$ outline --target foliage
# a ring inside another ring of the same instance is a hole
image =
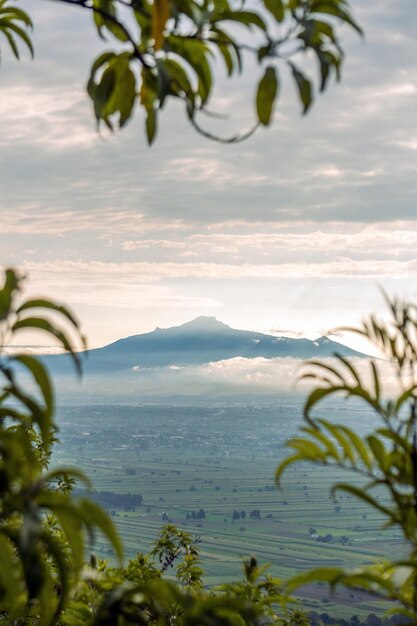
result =
[[[92,535],[98,529],[107,536],[119,558],[123,556],[121,545],[113,525],[96,504],[85,498],[75,500],[71,497],[70,488],[75,479],[89,483],[87,478],[76,469],[58,468],[51,470],[47,468],[57,429],[53,420],[54,408],[54,394],[47,370],[38,358],[25,354],[8,355],[3,348],[26,330],[39,330],[53,337],[55,341],[68,351],[76,367],[80,369],[80,361],[71,344],[71,334],[84,343],[77,321],[66,308],[50,300],[38,299],[22,300],[20,294],[22,278],[10,268],[6,273],[4,285],[0,291],[0,374],[3,379],[0,395],[0,535],[1,555],[0,567],[1,613],[6,621],[39,612],[43,615],[42,623],[52,623],[60,613],[67,599],[72,582],[79,574],[83,566],[85,538],[84,529]]]
[[[19,49],[16,42],[16,38],[21,40],[28,48],[33,57],[33,48],[32,43],[27,31],[31,29],[33,25],[31,20],[27,13],[12,5],[6,0],[0,0],[0,31],[7,40],[12,52],[18,60],[20,57]]]
[[[108,515],[82,492],[72,490],[78,480],[89,485],[88,479],[79,470],[63,467],[50,469],[49,464],[57,430],[54,420],[54,393],[48,372],[39,358],[25,354],[13,354],[5,348],[26,330],[46,332],[67,351],[78,370],[81,364],[72,341],[84,342],[77,321],[68,309],[50,300],[42,299],[23,300],[21,294],[22,277],[9,268],[0,292],[0,373],[3,379],[0,394],[0,624],[19,626],[31,624],[57,626],[125,626],[129,625],[188,626],[255,626],[272,621],[277,624],[304,624],[306,619],[300,611],[287,609],[279,581],[273,579],[252,559],[245,564],[243,581],[221,587],[215,592],[204,591],[198,549],[199,537],[194,538],[171,525],[164,528],[149,555],[140,554],[123,566],[121,541]],[[112,567],[91,557],[89,567],[84,562],[86,548],[93,544],[97,531],[108,539],[119,563]]]
[[[372,315],[359,329],[349,329],[370,340],[383,356],[385,366],[390,365],[399,392],[395,398],[388,398],[382,382],[381,361],[376,359],[369,360],[369,373],[366,378],[353,363],[336,354],[337,365],[333,366],[326,362],[311,361],[304,377],[311,378],[318,384],[307,399],[304,410],[305,423],[299,436],[289,440],[287,444],[293,453],[278,466],[276,478],[279,484],[286,467],[299,462],[308,462],[318,465],[347,470],[357,479],[352,482],[340,482],[333,485],[332,492],[335,499],[340,491],[360,499],[379,513],[384,522],[384,527],[396,527],[401,533],[408,551],[404,557],[392,562],[382,562],[357,571],[348,571],[337,568],[319,568],[293,578],[286,587],[290,592],[305,584],[325,580],[333,590],[337,585],[362,588],[374,594],[395,602],[398,611],[413,623],[417,622],[417,381],[417,306],[399,301],[388,302],[391,317],[387,323]],[[327,421],[314,415],[316,408],[323,400],[337,394],[359,400],[372,410],[375,416],[375,428],[365,437],[361,437],[351,428],[344,424]]]
[[[197,118],[199,113],[209,113],[208,105],[213,92],[215,68],[217,61],[223,62],[228,77],[242,73],[244,66],[254,62],[261,74],[254,99],[257,121],[249,131],[222,141],[235,142],[250,136],[259,125],[267,126],[271,123],[274,107],[281,90],[281,68],[286,67],[293,80],[304,114],[308,111],[314,99],[313,80],[299,67],[302,56],[314,56],[318,69],[320,91],[324,91],[332,75],[339,81],[343,57],[343,52],[336,26],[339,21],[361,33],[360,27],[353,18],[347,0],[262,0],[258,3],[247,3],[236,0],[53,0],[75,6],[93,17],[99,37],[112,40],[112,48],[100,55],[93,63],[87,87],[98,123],[104,123],[108,128],[123,127],[133,115],[136,105],[143,109],[148,142],[153,143],[157,132],[158,115],[170,98],[181,101],[191,125],[206,137],[220,139],[202,128]],[[16,57],[18,53],[14,37],[19,37],[32,49],[25,27],[30,28],[31,22],[26,13],[10,6],[9,0],[0,0],[0,32],[4,33]]]

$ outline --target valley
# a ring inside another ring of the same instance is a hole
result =
[[[330,484],[345,477],[327,468],[315,469],[305,465],[289,471],[284,478],[282,491],[274,484],[274,472],[278,463],[287,453],[284,445],[287,438],[295,433],[301,416],[302,396],[284,396],[270,404],[222,405],[96,404],[60,407],[59,415],[61,446],[57,448],[55,462],[75,465],[85,470],[92,479],[96,493],[92,495],[108,509],[120,531],[128,558],[134,557],[138,551],[148,552],[162,524],[171,522],[201,538],[200,548],[208,586],[240,578],[242,558],[255,554],[261,563],[270,563],[274,576],[286,578],[310,567],[330,565],[357,567],[382,556],[389,558],[403,549],[396,530],[381,530],[379,516],[351,497],[342,494],[336,503],[329,495]],[[316,586],[303,591],[302,602],[307,610],[341,616],[354,613],[363,618],[381,608],[376,600],[354,592],[339,592],[331,597],[325,587]],[[371,428],[373,416],[340,403],[323,409],[327,417],[335,416],[363,432]],[[93,548],[101,557],[112,559],[111,549],[101,540]]]

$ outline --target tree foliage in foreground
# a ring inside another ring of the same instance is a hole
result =
[[[295,463],[306,462],[352,473],[352,482],[339,482],[333,485],[332,493],[336,500],[339,493],[347,494],[369,505],[382,519],[384,528],[396,527],[404,540],[404,555],[392,562],[387,560],[356,571],[350,571],[340,568],[317,568],[290,580],[287,589],[291,592],[305,584],[324,581],[333,589],[339,585],[364,589],[377,597],[393,601],[394,611],[404,615],[404,623],[417,624],[417,306],[399,301],[388,302],[391,320],[384,322],[373,316],[364,322],[362,327],[350,330],[371,341],[382,354],[385,361],[373,359],[369,360],[369,371],[366,376],[346,358],[337,355],[337,366],[328,362],[311,361],[304,377],[311,379],[317,384],[306,401],[304,412],[304,424],[299,435],[286,443],[293,453],[281,463],[277,470],[277,480],[280,484],[284,470]],[[375,426],[367,436],[362,437],[345,423],[322,419],[317,414],[317,408],[324,399],[340,394],[363,403],[374,412]],[[390,365],[398,392],[397,397],[389,397],[383,383],[381,368]]]
[[[21,296],[21,278],[14,270],[7,270],[4,284],[0,291],[0,623],[9,626],[43,625],[48,626],[195,626],[259,626],[264,623],[287,625],[306,624],[306,618],[299,611],[285,609],[281,585],[252,559],[244,564],[243,581],[220,587],[215,593],[204,591],[198,556],[198,541],[172,526],[164,527],[150,555],[140,554],[123,566],[123,549],[117,532],[110,519],[100,506],[83,494],[74,496],[73,487],[78,482],[89,484],[88,478],[78,470],[65,467],[50,468],[51,450],[56,441],[57,428],[54,419],[54,392],[47,370],[38,358],[25,354],[9,355],[5,347],[12,341],[18,341],[22,331],[39,330],[53,337],[70,355],[76,367],[80,367],[79,358],[73,348],[73,340],[83,341],[77,321],[68,309],[50,300],[42,299],[23,300]],[[86,551],[98,534],[107,538],[119,562],[114,568],[91,557],[88,566],[84,561]]]
[[[92,101],[96,120],[111,129],[124,126],[132,116],[136,107],[143,109],[148,142],[152,144],[157,132],[158,115],[170,98],[181,101],[190,124],[206,137],[220,139],[202,128],[199,114],[210,114],[209,105],[218,63],[223,63],[228,78],[256,65],[261,76],[253,95],[256,117],[253,127],[241,134],[222,141],[235,142],[250,136],[258,126],[268,126],[271,122],[275,104],[281,93],[282,69],[286,68],[291,76],[304,113],[308,111],[313,101],[315,88],[312,78],[303,68],[302,58],[314,57],[318,70],[318,89],[324,91],[332,75],[339,81],[343,57],[338,25],[342,24],[360,33],[361,29],[354,19],[347,0],[261,0],[255,3],[238,0],[52,0],[56,3],[72,5],[94,21],[99,36],[110,43],[110,48],[94,60],[87,86],[87,92]],[[8,0],[0,0],[0,30],[15,56],[19,59],[19,44],[24,43],[34,54],[28,31],[33,26],[30,17]]]

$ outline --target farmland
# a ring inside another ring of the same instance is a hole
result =
[[[83,468],[92,478],[97,498],[107,493],[106,506],[117,525],[125,543],[127,557],[133,557],[139,551],[148,551],[162,525],[168,521],[202,538],[200,548],[208,586],[239,578],[242,557],[255,554],[260,562],[270,563],[272,574],[284,578],[314,566],[345,564],[354,567],[371,562],[379,556],[398,554],[403,549],[395,530],[382,531],[376,514],[350,496],[341,494],[336,502],[330,497],[329,488],[333,482],[345,478],[339,473],[299,465],[284,477],[283,489],[278,491],[274,482],[274,472],[278,462],[286,453],[284,441],[295,432],[300,420],[300,400],[283,398],[275,403],[262,406],[206,406],[110,405],[66,406],[59,411],[61,445],[54,460]],[[332,598],[325,588],[315,587],[303,591],[303,604],[310,610],[338,615],[357,613],[361,618],[380,607],[373,598],[365,598],[356,592],[340,592]],[[366,431],[373,417],[366,413],[347,413],[345,406],[327,408],[328,416],[336,413],[339,420],[357,423]],[[111,549],[100,540],[95,548],[100,556],[112,558]]]

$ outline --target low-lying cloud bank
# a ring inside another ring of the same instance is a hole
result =
[[[174,365],[158,368],[144,368],[138,363],[132,370],[123,375],[86,375],[81,385],[77,387],[77,397],[92,395],[97,400],[114,396],[119,401],[123,399],[140,402],[144,397],[167,398],[177,396],[229,397],[233,399],[279,395],[279,394],[304,395],[316,384],[310,379],[301,380],[302,374],[311,369],[306,361],[292,358],[277,358],[273,359],[236,357],[231,359],[199,365],[181,366]],[[380,359],[377,363],[383,396],[393,396],[398,392],[399,388],[392,365]],[[373,377],[369,361],[365,359],[350,359],[363,381],[372,391],[373,387]],[[75,383],[59,380],[58,387],[66,392],[75,389]],[[336,359],[322,359],[325,364],[333,366],[337,365]]]

